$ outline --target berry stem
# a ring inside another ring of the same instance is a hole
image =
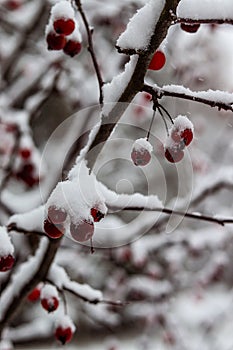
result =
[[[169,136],[169,131],[166,120],[160,108],[161,106],[162,105],[158,105],[157,107],[160,114],[163,120],[165,127],[166,128],[167,136]]]
[[[146,138],[147,141],[149,141],[150,134],[152,127],[155,117],[156,111],[156,106],[153,110],[153,114],[150,125],[148,131]]]
[[[174,122],[171,116],[167,110],[166,111],[165,107],[163,107],[160,103],[159,106],[162,110],[163,109],[164,112],[166,113],[170,120],[173,125],[174,123]]]
[[[92,59],[98,82],[99,86],[99,102],[102,107],[103,103],[103,93],[102,88],[104,84],[100,70],[99,66],[94,49],[93,44],[92,36],[93,34],[93,30],[90,26],[88,22],[87,18],[83,9],[82,4],[80,0],[75,0],[75,2],[77,6],[81,16],[87,33],[88,43],[88,50],[90,53]]]

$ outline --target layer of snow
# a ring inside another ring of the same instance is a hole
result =
[[[8,221],[7,225],[16,224],[17,227],[27,231],[31,231],[32,232],[34,231],[43,232],[44,211],[44,205],[42,205],[37,208],[23,214],[16,214],[10,217],[9,221]]]
[[[134,150],[140,152],[144,152],[142,151],[146,150],[151,154],[153,150],[153,147],[149,141],[148,142],[146,138],[142,138],[138,139],[134,142],[133,147]]]
[[[54,20],[62,18],[69,19],[73,19],[74,17],[74,10],[72,6],[69,1],[64,0],[65,1],[61,0],[63,1],[60,1],[53,6],[51,10],[51,16],[52,20]]]
[[[90,301],[97,300],[102,300],[103,298],[102,293],[99,291],[94,289],[88,285],[86,284],[81,284],[77,282],[73,281],[71,281],[69,277],[63,268],[55,264],[53,264],[49,270],[48,279],[52,281],[58,288],[62,289],[62,288],[66,289],[66,288],[83,297]]]
[[[67,315],[62,315],[57,318],[55,323],[55,327],[61,327],[62,329],[71,328],[72,332],[74,333],[76,329],[76,328],[71,318]]]
[[[5,227],[0,226],[0,257],[3,257],[9,255],[13,255],[14,251],[14,247],[12,243],[11,242],[10,236],[9,236]]]
[[[193,97],[205,99],[210,101],[222,103],[232,105],[233,103],[233,94],[225,91],[208,89],[207,91],[193,91],[181,85],[177,85],[172,84],[168,85],[165,85],[161,87],[161,88],[156,85],[154,85],[154,89],[159,93],[168,92],[170,93],[185,94]]]
[[[231,0],[181,0],[177,8],[177,16],[182,18],[199,19],[233,19],[233,4]]]
[[[125,66],[125,70],[121,73],[113,78],[111,82],[106,84],[103,86],[104,102],[103,111],[103,115],[106,116],[108,115],[112,108],[112,103],[113,103],[117,102],[124,90],[128,84],[131,78],[138,60],[138,56],[136,54],[135,56],[131,56],[130,60]]]
[[[186,129],[191,129],[193,132],[194,128],[192,122],[186,117],[188,116],[184,116],[181,115],[177,116],[174,120],[174,128],[176,128],[180,131],[182,131]]]
[[[41,291],[41,295],[40,296],[41,300],[44,299],[50,299],[54,297],[58,299],[59,299],[59,297],[58,292],[56,287],[52,285],[47,284],[45,285],[44,285]]]
[[[117,45],[122,48],[129,49],[144,50],[149,46],[150,40],[165,4],[165,0],[150,0],[144,7],[137,11],[137,12],[130,20],[127,26],[126,31],[122,33],[117,42]]]

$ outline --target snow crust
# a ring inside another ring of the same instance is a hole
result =
[[[153,150],[153,147],[149,141],[148,142],[146,138],[140,138],[135,141],[133,145],[133,149],[134,149],[139,152],[141,152],[145,150],[146,150],[151,154]]]
[[[233,4],[232,0],[181,0],[177,8],[177,16],[182,18],[199,19],[233,19]]]
[[[11,242],[10,236],[9,236],[5,227],[0,226],[0,257],[3,257],[9,255],[13,255],[14,251],[14,247],[12,243]]]
[[[184,131],[186,129],[191,129],[193,132],[194,128],[192,122],[186,117],[188,116],[184,116],[181,115],[177,116],[174,120],[174,128],[176,128],[180,131]]]
[[[127,49],[145,50],[149,46],[150,40],[165,4],[165,0],[150,0],[146,5],[137,11],[137,12],[130,20],[124,33],[122,33],[117,42],[117,46]]]

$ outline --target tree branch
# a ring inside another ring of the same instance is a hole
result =
[[[91,29],[84,11],[82,7],[82,5],[81,0],[75,0],[75,2],[77,6],[81,16],[84,23],[85,28],[87,33],[88,43],[88,51],[89,51],[92,58],[93,63],[97,78],[99,86],[99,102],[102,107],[103,104],[103,92],[102,88],[104,83],[102,77],[99,66],[94,49],[92,38],[93,32],[93,30]]]
[[[195,24],[199,23],[200,24],[226,24],[233,25],[233,19],[217,19],[219,18],[213,19],[199,19],[185,18],[177,17],[174,21],[173,25],[174,24],[181,23]]]
[[[51,238],[48,244],[47,248],[46,248],[42,258],[38,262],[37,268],[34,274],[23,284],[18,292],[14,294],[13,298],[4,312],[1,316],[0,327],[0,335],[6,326],[13,318],[16,314],[23,303],[25,298],[26,298],[30,291],[34,289],[38,284],[40,282],[46,278],[49,269],[53,261],[60,244],[61,239],[52,240]],[[13,285],[10,285],[9,288],[13,288]],[[7,292],[7,288],[6,290],[5,292]]]
[[[125,211],[149,211],[160,212],[169,215],[174,215],[181,216],[193,219],[196,219],[200,221],[205,221],[215,223],[220,225],[223,226],[226,224],[233,224],[233,218],[219,218],[211,216],[204,215],[200,213],[194,213],[184,212],[166,208],[155,208],[151,209],[142,207],[125,207],[123,208],[110,208],[113,210],[117,210],[121,209]]]
[[[143,89],[144,81],[144,77],[147,71],[148,66],[155,51],[159,46],[166,36],[173,19],[171,13],[171,11],[175,12],[177,6],[180,0],[166,0],[164,8],[156,25],[147,50],[143,53],[145,54],[139,56],[134,71],[128,84],[122,91],[117,101],[111,101],[115,103],[113,107],[106,117],[107,117],[108,123],[106,124],[103,119],[98,132],[96,135],[89,148],[90,151],[98,145],[98,152],[100,152],[108,138],[109,138],[115,126],[127,108],[127,106],[121,103],[130,103],[137,93]],[[96,157],[95,152],[89,152],[87,156],[88,167],[92,169],[95,163]]]

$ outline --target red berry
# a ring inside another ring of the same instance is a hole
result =
[[[48,209],[48,218],[50,222],[54,224],[58,224],[62,223],[66,220],[67,216],[67,213],[63,208],[59,208],[55,206],[50,206]]]
[[[105,215],[99,210],[95,208],[92,208],[91,210],[91,214],[94,220],[94,222],[98,222],[102,219],[103,219]]]
[[[64,234],[65,230],[64,226],[61,224],[55,224],[49,221],[49,219],[46,219],[44,222],[44,230],[45,232],[50,238],[57,239],[59,238]]]
[[[143,97],[146,102],[150,101],[149,102],[153,99],[152,98],[151,94],[147,93],[143,93]]]
[[[183,141],[186,147],[187,146],[191,143],[191,142],[193,138],[193,133],[191,129],[187,129],[187,128],[180,133],[180,134]]]
[[[62,343],[62,345],[66,344],[67,343],[72,339],[73,333],[72,329],[70,327],[64,328],[63,329],[60,325],[59,327],[57,327],[55,331],[55,335],[56,339]]]
[[[28,301],[32,302],[36,302],[40,297],[41,292],[41,288],[38,286],[32,290],[28,295],[27,297]]]
[[[173,140],[174,141],[177,143],[179,143],[181,141],[181,137],[180,133],[178,129],[173,129],[171,132],[171,137]]]
[[[81,43],[73,40],[69,40],[66,44],[63,50],[65,54],[69,55],[69,56],[73,57],[78,54],[79,54],[79,51],[80,53],[82,47]]]
[[[7,6],[8,10],[12,10],[13,11],[19,9],[21,6],[22,5],[20,0],[8,0],[6,3],[6,8]]]
[[[49,313],[54,311],[58,308],[59,304],[59,300],[55,297],[52,297],[48,299],[42,299],[41,302],[42,307],[49,312]]]
[[[146,149],[141,148],[140,150],[135,150],[134,147],[131,153],[131,158],[136,166],[143,166],[147,165],[150,161],[151,160],[151,156],[150,152]]]
[[[70,232],[72,236],[74,239],[75,240],[79,242],[84,242],[92,238],[92,237],[94,233],[94,224],[91,222],[84,220],[76,224],[71,223],[70,226]]]
[[[198,23],[186,23],[182,22],[180,26],[182,30],[183,30],[189,33],[196,33],[198,30],[200,26],[200,24]]]
[[[167,148],[165,151],[165,156],[168,161],[172,163],[176,163],[180,161],[181,161],[184,156],[184,152],[181,150],[177,148]]]
[[[75,23],[73,19],[69,19],[61,18],[62,19],[58,19],[53,23],[54,29],[55,30],[57,34],[69,35],[74,31],[75,27]]]
[[[58,35],[55,33],[49,33],[46,38],[46,39],[48,46],[48,50],[62,50],[64,47],[66,43],[66,37],[65,39],[64,35]]]
[[[0,260],[0,272],[5,272],[9,270],[13,267],[15,261],[14,257],[10,254],[9,255],[1,257]]]
[[[21,170],[17,173],[16,172],[16,177],[21,180],[25,183],[30,187],[32,187],[39,182],[39,178],[34,177],[34,173],[33,175],[34,169],[34,165],[30,163],[26,163],[28,164],[24,164]]]
[[[19,150],[20,155],[23,159],[27,159],[30,158],[31,154],[31,150],[28,148],[24,148]]]
[[[158,70],[162,69],[166,62],[166,58],[164,53],[163,52],[158,50],[159,51],[156,51],[149,65],[148,69],[153,70]]]

